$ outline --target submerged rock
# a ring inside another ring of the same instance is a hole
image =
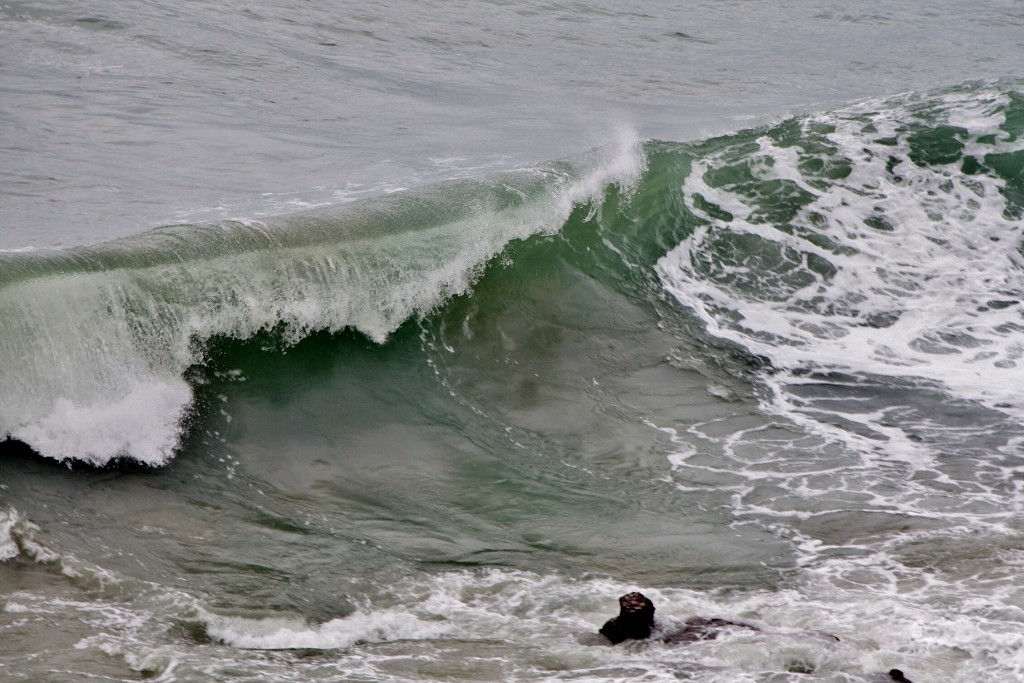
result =
[[[758,627],[748,624],[719,618],[697,617],[689,617],[682,627],[669,630],[660,638],[665,643],[687,643],[715,639],[722,630],[728,628],[740,628],[755,631],[761,631]]]

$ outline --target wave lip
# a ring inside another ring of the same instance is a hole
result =
[[[619,143],[578,157],[474,180],[461,180],[336,208],[266,220],[171,226],[96,246],[64,250],[0,254],[0,381],[6,390],[0,408],[0,434],[23,440],[45,456],[102,465],[123,456],[157,467],[174,456],[193,397],[183,373],[203,358],[205,341],[217,336],[245,339],[262,330],[279,329],[291,343],[315,331],[357,330],[382,343],[403,321],[424,313],[470,288],[481,268],[511,241],[558,231],[576,206],[600,202],[609,183],[631,188],[644,168],[643,146],[628,134]]]

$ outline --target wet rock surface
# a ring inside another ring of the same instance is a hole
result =
[[[738,628],[759,631],[757,627],[752,625],[720,618],[700,617],[690,617],[682,625],[656,629],[655,618],[655,607],[652,601],[639,592],[632,592],[619,598],[620,614],[606,622],[599,632],[615,644],[631,639],[640,640],[651,638],[653,632],[656,639],[668,643],[689,643],[716,638],[723,629]]]
[[[685,644],[715,639],[724,631],[738,629],[761,632],[761,628],[752,624],[715,617],[692,616],[681,623],[669,622],[658,624],[655,619],[655,607],[652,601],[639,592],[631,592],[619,598],[620,613],[606,622],[598,632],[614,645],[630,640],[648,640],[672,644]],[[886,673],[873,674],[870,680],[884,681],[888,683],[913,683],[900,669],[892,669]],[[839,643],[839,638],[828,633],[815,631],[805,634]]]

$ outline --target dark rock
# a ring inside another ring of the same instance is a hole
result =
[[[819,638],[835,643],[841,642],[841,639],[837,636],[833,634],[823,631],[816,631],[806,631],[806,635]]]
[[[652,601],[639,592],[632,592],[619,598],[620,611],[618,616],[607,621],[599,631],[600,636],[592,635],[585,637],[598,639],[603,636],[616,645],[627,640],[642,640],[651,639],[670,644],[685,644],[715,639],[725,629],[743,629],[760,632],[760,628],[751,624],[713,617],[690,617],[680,625],[676,622],[658,624],[655,620],[655,607]],[[892,669],[886,674],[872,674],[871,680],[885,680],[891,683],[913,683],[898,669]],[[826,632],[810,631],[800,635],[817,637],[832,642],[840,642],[839,638]],[[598,644],[596,640],[585,644]]]
[[[661,640],[667,643],[688,643],[715,639],[723,629],[735,627],[756,631],[761,630],[752,625],[719,618],[697,617],[689,617],[681,628],[675,628],[662,635]]]
[[[650,637],[654,624],[655,607],[651,601],[639,592],[632,592],[619,598],[620,611],[619,615],[605,623],[599,632],[610,640],[614,645],[629,639],[645,639]]]
[[[653,631],[658,639],[666,643],[688,643],[714,639],[725,628],[742,628],[759,631],[755,626],[719,618],[693,617],[686,620],[682,626],[657,628],[654,619],[655,607],[649,599],[639,592],[633,592],[619,598],[620,612],[618,616],[610,620],[600,629],[600,633],[609,639],[614,645],[629,639],[641,640],[650,638]]]

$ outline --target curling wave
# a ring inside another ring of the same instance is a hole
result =
[[[469,287],[483,266],[511,241],[558,231],[576,206],[599,201],[607,185],[635,183],[644,166],[642,147],[630,136],[618,144],[570,160],[513,171],[478,180],[457,181],[348,206],[268,220],[172,226],[96,246],[58,251],[28,251],[0,253],[0,383],[5,388],[0,410],[0,433],[26,442],[43,455],[103,465],[120,456],[157,466],[173,457],[194,393],[182,375],[203,358],[205,342],[215,336],[246,338],[262,330],[279,329],[287,341],[296,341],[313,331],[355,329],[380,343],[406,319],[422,314]]]

